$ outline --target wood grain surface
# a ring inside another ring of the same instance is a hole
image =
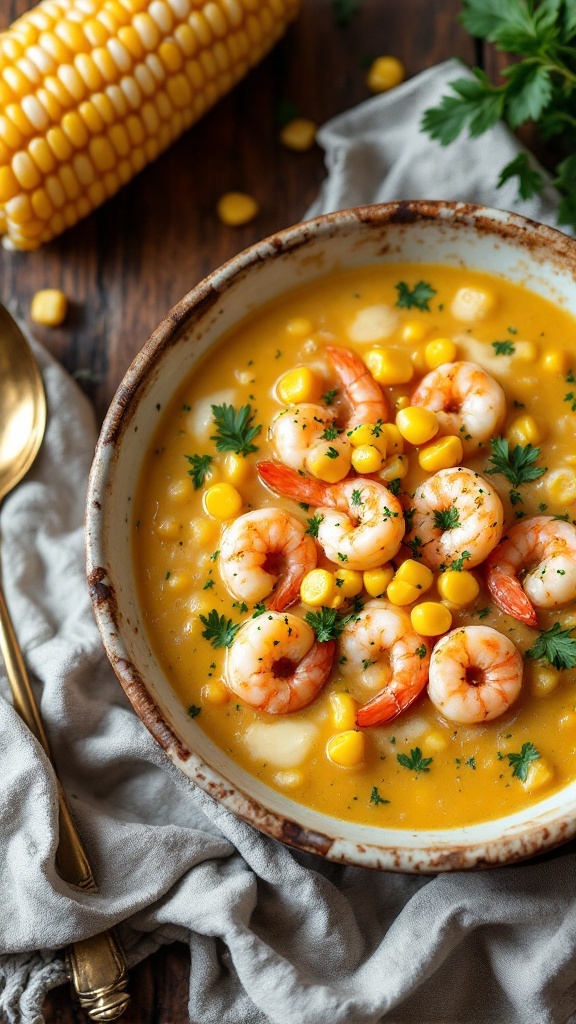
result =
[[[62,361],[91,399],[100,420],[132,359],[169,309],[211,270],[262,237],[300,220],[324,177],[323,155],[318,146],[303,155],[285,149],[278,140],[277,112],[281,101],[291,101],[302,115],[321,122],[367,98],[366,65],[375,56],[392,53],[404,62],[408,77],[450,56],[459,56],[470,64],[481,61],[483,54],[457,23],[459,0],[363,0],[347,27],[337,27],[331,0],[303,0],[302,13],[268,58],[169,150],[96,212],[41,250],[30,253],[0,252],[0,300],[27,321],[31,297],[41,287],[61,287],[72,302],[67,322],[59,329],[42,329],[30,324],[31,331]],[[127,1024],[185,1024],[188,1020],[188,950],[180,944],[161,949],[131,972],[132,1005],[124,1019]],[[254,222],[236,230],[218,222],[214,207],[221,193],[238,189],[255,195],[262,211]],[[45,1011],[48,1024],[85,1024],[88,1020],[64,986],[48,996]],[[25,0],[0,0],[0,30],[30,6]]]

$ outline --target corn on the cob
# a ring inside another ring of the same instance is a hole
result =
[[[297,11],[299,0],[44,0],[0,35],[0,234],[8,248],[33,249],[75,223],[109,197],[168,146],[226,92],[271,48]]]

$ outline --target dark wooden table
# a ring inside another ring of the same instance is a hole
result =
[[[302,0],[302,14],[268,58],[169,150],[99,210],[41,250],[30,253],[0,252],[0,300],[27,320],[33,292],[44,287],[60,287],[72,302],[66,325],[54,330],[30,325],[31,331],[60,359],[90,397],[100,420],[129,363],[168,310],[211,270],[258,239],[298,221],[314,197],[324,175],[323,155],[318,146],[303,155],[285,149],[278,140],[277,111],[283,100],[292,102],[301,114],[320,123],[370,96],[365,84],[366,66],[375,55],[392,54],[404,61],[408,77],[454,54],[473,64],[485,56],[458,24],[459,0],[361,0],[359,9],[346,27],[336,26],[331,0]],[[185,1024],[187,1020],[188,953],[184,946],[173,945],[157,953],[131,972],[132,1005],[124,1019],[127,1024]],[[247,191],[259,199],[261,214],[244,228],[227,228],[218,221],[214,208],[220,195],[231,190]],[[76,1007],[65,987],[54,992],[45,1003],[48,1024],[86,1023],[89,1019]],[[0,28],[4,28],[31,5],[25,0],[0,0]],[[485,57],[490,72],[494,57],[489,53]]]

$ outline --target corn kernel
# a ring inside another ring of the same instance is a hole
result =
[[[429,332],[430,329],[428,325],[421,321],[408,321],[403,326],[401,333],[402,340],[408,343],[417,343],[422,341]]]
[[[410,406],[399,411],[396,417],[396,424],[403,438],[413,445],[421,445],[432,439],[439,431],[439,422],[435,413],[430,410],[416,406]]]
[[[398,58],[391,56],[382,56],[375,59],[372,63],[369,69],[366,80],[367,85],[370,90],[375,93],[379,93],[387,91],[399,85],[405,79],[405,69],[403,64]]]
[[[546,787],[551,781],[554,775],[554,771],[551,765],[546,759],[541,757],[540,759],[532,762],[529,767],[526,780],[521,783],[527,792],[531,793]]]
[[[305,775],[300,769],[288,769],[275,773],[274,777],[274,781],[285,789],[294,790],[301,788],[305,781]]]
[[[542,368],[548,372],[558,374],[565,374],[568,368],[568,360],[567,353],[562,350],[551,350],[542,354],[541,363]]]
[[[239,192],[232,192],[224,194],[218,201],[217,206],[217,214],[222,223],[228,226],[241,226],[253,220],[259,214],[259,207],[257,201],[251,196],[247,194]]]
[[[408,395],[402,394],[397,397],[394,407],[396,411],[407,408],[411,404],[410,399]]]
[[[385,484],[397,479],[403,479],[407,474],[409,470],[409,461],[407,456],[403,454],[398,454],[387,458],[383,466],[379,472],[379,477]]]
[[[238,515],[243,505],[243,501],[242,497],[238,491],[232,484],[226,482],[222,482],[213,485],[207,489],[204,495],[204,506],[207,513],[214,518],[225,521]]]
[[[33,297],[30,312],[30,316],[33,321],[48,326],[58,326],[65,320],[67,312],[67,299],[63,292],[57,289],[44,289],[37,292]]]
[[[451,304],[451,312],[456,319],[466,323],[477,322],[484,319],[492,310],[495,304],[495,298],[492,293],[484,289],[476,287],[465,287],[458,290]]]
[[[560,675],[559,671],[551,666],[533,665],[530,671],[530,682],[529,686],[531,694],[537,697],[544,697],[556,690],[560,682]]]
[[[514,341],[514,360],[522,362],[531,363],[535,361],[538,355],[538,350],[534,342],[521,340],[519,341]]]
[[[429,369],[434,369],[445,363],[455,361],[457,353],[457,346],[450,338],[441,338],[434,339],[427,343],[424,352],[424,358]]]
[[[312,120],[304,118],[294,118],[282,127],[279,136],[281,143],[288,148],[298,152],[303,152],[309,150],[314,144],[317,130],[317,126]]]
[[[223,468],[224,474],[229,483],[237,486],[246,483],[252,474],[252,465],[245,457],[232,452],[227,454],[224,459]]]
[[[343,599],[354,597],[361,593],[363,586],[363,573],[358,571],[347,569],[338,569],[334,575],[337,594],[342,596]]]
[[[192,585],[192,580],[190,574],[185,572],[171,572],[165,576],[164,584],[165,588],[175,595],[182,594],[191,589]]]
[[[411,583],[393,578],[389,584],[386,593],[389,600],[392,604],[399,606],[404,606],[415,603],[421,595],[421,591]]]
[[[336,439],[332,441],[321,441],[316,444],[308,456],[306,463],[309,470],[316,478],[326,482],[335,483],[345,478],[350,470],[351,460],[351,453],[350,446],[346,443]]]
[[[385,430],[386,424],[361,424],[355,428],[346,435],[354,449],[363,446],[374,446],[384,457],[387,453],[387,436]]]
[[[458,572],[449,570],[438,575],[437,585],[440,596],[457,607],[464,607],[472,603],[479,594],[479,585],[477,579],[471,572],[464,570]]]
[[[549,470],[546,475],[546,480],[545,487],[550,500],[562,506],[563,509],[576,501],[576,472],[570,468],[560,468],[553,470]]]
[[[164,518],[155,520],[154,525],[154,529],[157,534],[164,539],[173,540],[177,539],[180,535],[181,531],[181,527],[178,521],[172,517],[162,517]]]
[[[218,680],[213,680],[204,685],[201,690],[201,696],[206,702],[215,705],[222,705],[228,703],[230,696],[230,692],[224,683]]]
[[[219,535],[219,528],[217,523],[205,516],[203,516],[191,521],[190,526],[190,530],[192,539],[195,544],[208,550],[211,550],[217,542]]]
[[[431,587],[434,579],[433,572],[421,562],[411,559],[406,559],[396,572],[395,579],[411,584],[421,591],[426,591]]]
[[[331,737],[326,746],[326,752],[329,759],[334,763],[342,767],[349,768],[357,767],[363,763],[364,759],[364,735],[356,730],[348,730]]]
[[[320,568],[316,568],[305,574],[300,587],[300,596],[303,603],[316,607],[324,606],[328,606],[335,595],[335,582],[333,574],[328,570]]]
[[[184,504],[190,496],[191,492],[191,484],[189,480],[184,478],[182,479],[176,480],[168,487],[168,499],[177,505]]]
[[[313,330],[313,324],[307,317],[295,317],[290,319],[286,325],[286,330],[288,333],[297,337],[304,337],[310,334]]]
[[[386,453],[390,455],[403,453],[404,449],[404,440],[396,424],[390,423],[386,423],[382,425],[383,434],[386,436]]]
[[[432,731],[425,734],[422,738],[422,743],[425,750],[435,753],[440,752],[446,749],[448,745],[448,741],[442,733],[438,731]]]
[[[309,366],[299,366],[285,373],[278,382],[276,388],[279,399],[286,405],[296,404],[304,402],[316,403],[320,400],[321,384],[319,378]]]
[[[442,469],[451,468],[458,465],[462,461],[463,455],[463,447],[461,439],[456,435],[448,435],[421,450],[418,455],[418,460],[421,468],[428,472],[434,473]]]
[[[347,693],[332,693],[330,696],[331,714],[332,723],[335,729],[341,732],[355,729],[357,705],[355,701],[351,695]]]
[[[372,597],[377,598],[384,595],[394,576],[394,568],[388,564],[378,568],[364,571],[363,576],[363,585],[367,592]]]
[[[450,629],[452,622],[452,617],[451,613],[447,607],[439,602],[423,602],[412,609],[411,614],[411,620],[414,630],[422,636],[437,636],[446,632]]]
[[[541,433],[536,422],[533,417],[529,415],[525,415],[514,419],[506,431],[506,436],[513,444],[525,445],[529,443],[536,446],[542,439]]]
[[[414,373],[414,367],[408,355],[404,352],[390,348],[373,348],[366,355],[364,361],[370,372],[377,382],[384,385],[395,385],[410,382]]]
[[[332,599],[329,604],[330,609],[338,609],[343,605],[345,598],[336,590]]]
[[[371,474],[377,472],[381,467],[384,460],[381,452],[373,445],[362,445],[353,449],[351,459],[352,467],[360,474]]]

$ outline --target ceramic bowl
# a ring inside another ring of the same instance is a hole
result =
[[[88,577],[96,617],[107,654],[135,710],[178,770],[235,814],[276,839],[335,861],[396,871],[427,872],[484,867],[525,858],[570,838],[576,831],[576,782],[521,812],[480,824],[459,829],[410,831],[354,824],[314,811],[267,787],[235,764],[203,732],[178,701],[151,650],[138,601],[131,558],[131,501],[157,419],[157,406],[166,407],[185,376],[216,346],[222,334],[253,310],[302,283],[340,269],[402,260],[463,266],[509,278],[576,313],[576,244],[564,234],[509,213],[457,203],[414,201],[352,209],[299,224],[258,243],[224,265],[186,295],[159,326],[130,367],[111,405],[98,444],[90,480],[87,508]]]

